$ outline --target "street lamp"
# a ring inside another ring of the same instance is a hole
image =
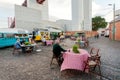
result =
[[[112,33],[113,37],[112,37],[114,41],[115,39],[115,3],[113,4],[108,4],[109,6],[113,6],[113,24]]]

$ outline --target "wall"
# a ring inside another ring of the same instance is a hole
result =
[[[51,26],[49,27],[55,27],[60,28],[60,26],[55,22],[50,21],[46,20],[42,20],[41,16],[42,18],[41,11],[40,10],[29,8],[17,5],[15,5],[15,22],[16,28],[20,28],[30,30],[28,31],[33,31],[34,28],[43,28]]]
[[[116,32],[115,37],[116,35],[115,39],[117,40],[120,40],[120,21],[119,21],[117,22],[116,23]]]
[[[56,23],[65,31],[72,31],[73,30],[71,24],[72,26],[72,21],[71,20],[67,20],[61,19],[62,20],[57,20]]]
[[[92,21],[91,19],[92,17],[92,0],[72,0],[72,26],[71,24],[72,28],[72,31],[79,31],[83,30],[90,31],[92,30],[92,23],[91,25]]]
[[[115,40],[119,40],[120,42],[120,21],[118,21],[115,23],[116,27],[116,31],[115,36]],[[109,27],[110,29],[110,34],[109,38],[112,39],[113,39],[112,30],[113,24],[111,23]]]
[[[92,0],[84,0],[84,30],[89,31],[93,30],[92,29]]]
[[[21,28],[29,30],[32,30],[34,26],[35,27],[41,27],[42,25],[42,23],[40,23],[41,19],[41,11],[40,10],[36,10],[31,8],[23,7],[24,6],[15,5],[15,22],[16,28]]]
[[[27,4],[29,8],[31,8],[36,9],[41,11],[41,16],[42,20],[48,20],[48,0],[46,0],[42,3],[44,4],[39,4],[35,1],[37,0],[27,0]]]
[[[78,31],[82,30],[82,25],[84,17],[83,6],[84,5],[83,0],[72,0],[71,5],[72,3],[72,26],[71,24],[72,28],[71,27],[72,31]]]

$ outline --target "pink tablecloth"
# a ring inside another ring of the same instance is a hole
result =
[[[46,43],[46,45],[52,45],[53,44],[53,40],[47,40]]]
[[[66,69],[74,69],[83,71],[85,66],[84,60],[85,61],[87,61],[87,58],[91,56],[90,55],[87,51],[83,49],[79,49],[80,53],[80,54],[73,53],[72,51],[68,52],[65,52],[63,55],[64,60],[61,66],[61,71],[65,70]]]

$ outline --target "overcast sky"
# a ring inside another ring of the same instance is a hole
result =
[[[48,0],[49,2],[49,14],[51,19],[51,15],[52,17],[52,19],[57,19],[55,18],[64,19],[71,19],[71,0]],[[92,5],[92,16],[104,16],[113,11],[111,10],[113,9],[112,6],[108,6],[108,4],[112,4],[115,3],[116,5],[116,9],[120,9],[120,1],[118,0],[93,0]],[[3,22],[4,20],[1,19],[6,18],[9,16],[14,16],[14,11],[13,7],[14,8],[13,4],[17,4],[20,5],[25,1],[23,0],[0,0],[0,21],[2,20]],[[0,22],[0,24],[2,24],[2,22]]]

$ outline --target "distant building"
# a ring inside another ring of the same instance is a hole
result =
[[[118,16],[115,20],[115,29],[113,26],[113,22],[112,20],[109,24],[110,35],[109,36],[110,39],[119,40],[120,42],[120,14],[119,17]]]
[[[32,30],[36,28],[44,28],[49,26],[54,27],[59,27],[63,29],[65,31],[83,31],[83,30],[87,31],[91,31],[92,29],[92,24],[91,26],[92,21],[91,16],[92,16],[91,11],[92,13],[92,0],[71,0],[72,8],[71,7],[72,11],[72,20],[59,20],[55,22],[49,21],[48,16],[49,18],[48,11],[48,0],[25,0],[23,4],[21,6],[19,5],[15,5],[15,18],[12,24],[11,23],[11,28],[15,28],[13,27],[19,28],[23,28],[31,31]]]
[[[86,31],[91,31],[92,29],[92,23],[91,25],[92,21],[92,0],[71,0],[71,2],[72,8],[71,6],[72,12],[72,20],[62,20],[64,19],[55,21],[60,24],[60,26],[61,24],[63,29],[64,27],[65,31],[83,31],[85,30]]]
[[[72,28],[72,31],[76,31],[83,30],[91,31],[92,29],[91,25],[92,27],[91,22],[92,24],[92,0],[72,0],[72,4],[71,2],[72,6],[72,26],[71,24]]]
[[[15,18],[12,23],[11,26],[11,28],[15,28],[13,27],[19,28],[26,29],[30,31],[33,31],[35,29],[39,29],[43,28],[50,27],[60,28],[56,22],[50,21],[49,22],[48,7],[48,0],[25,0],[22,5],[15,5]]]

